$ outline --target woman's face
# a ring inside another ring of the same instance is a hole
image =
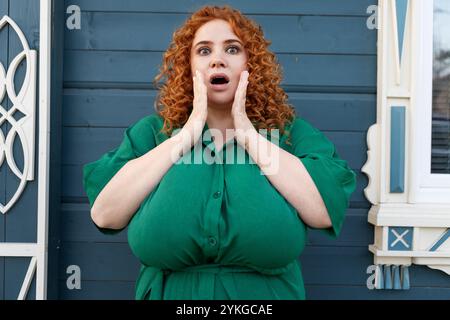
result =
[[[201,26],[197,31],[194,38],[191,51],[191,71],[194,76],[197,69],[203,76],[204,81],[207,88],[208,102],[208,107],[231,107],[239,81],[241,72],[247,69],[247,54],[241,41],[233,32],[229,23],[223,20],[217,19],[208,22]]]

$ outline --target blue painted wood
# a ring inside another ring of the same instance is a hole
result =
[[[283,87],[288,91],[302,90],[311,92],[347,92],[374,93],[376,86],[376,57],[371,55],[352,56],[348,55],[278,54],[278,59],[284,71]],[[71,51],[65,51],[64,62],[64,82],[65,87],[90,88],[140,88],[151,89],[153,79],[157,74],[161,60],[162,54],[158,52],[88,51]]]
[[[444,233],[439,239],[432,247],[429,251],[436,251],[450,236],[450,229],[447,229]]]
[[[408,0],[395,0],[396,10],[397,24],[398,44],[399,60],[401,64],[402,56],[403,45],[405,26],[406,20],[406,16],[408,4]]]
[[[402,284],[402,288],[405,290],[409,290],[410,288],[409,270],[409,267],[407,266],[402,266],[401,269]]]
[[[317,15],[344,15],[365,16],[367,7],[371,5],[377,4],[377,0],[346,0],[345,4],[332,1],[322,0],[304,0],[300,1],[282,0],[277,1],[275,6],[273,0],[261,0],[256,2],[252,0],[233,1],[228,1],[224,0],[220,1],[198,0],[194,1],[174,0],[158,1],[136,0],[132,1],[110,0],[107,3],[102,0],[65,0],[66,7],[72,4],[79,5],[82,11],[127,12],[150,12],[169,13],[192,12],[205,5],[230,5],[235,8],[246,14],[280,14],[287,15],[294,14]]]
[[[8,31],[3,29],[0,33],[0,61],[5,67],[7,63],[8,43]],[[0,201],[5,204],[6,185],[5,187],[6,175],[5,177],[6,171],[4,170],[0,170]],[[2,257],[0,257],[0,300],[4,300],[4,269],[5,259]],[[9,0],[0,0],[0,18],[9,13]],[[5,216],[2,214],[0,214],[0,242],[5,242],[5,235],[4,231],[5,225]],[[0,102],[0,104],[6,108],[6,100]]]
[[[63,242],[61,246],[58,276],[59,280],[67,280],[68,277],[67,268],[72,265],[78,265],[81,271],[81,279],[84,281],[108,281],[112,280],[117,281],[136,281],[140,266],[138,259],[133,255],[127,243],[79,242]]]
[[[385,265],[383,266],[384,272],[384,289],[392,289],[392,278],[391,265]]]
[[[356,246],[352,245],[342,246],[316,246],[308,245],[305,249],[304,253],[299,258],[303,268],[305,285],[339,285],[351,287],[356,286],[362,286],[366,287],[366,281],[369,276],[366,272],[368,266],[373,265],[373,255],[367,250],[367,246]],[[411,290],[422,287],[443,287],[450,288],[450,277],[445,273],[439,270],[430,269],[426,266],[416,265],[412,265],[409,269],[411,285]]]
[[[135,292],[135,281],[81,281],[81,290],[75,289],[69,290],[65,280],[59,280],[59,298],[63,300],[134,300]]]
[[[51,99],[50,138],[50,156],[51,160],[50,165],[49,214],[48,257],[47,298],[53,300],[59,298],[59,285],[57,276],[59,267],[58,260],[59,248],[61,235],[60,224],[60,210],[61,178],[60,174],[61,162],[62,111],[63,99],[62,95],[63,69],[63,60],[65,20],[65,7],[63,1],[53,1],[53,19],[51,55],[52,62],[51,75]]]
[[[293,15],[285,16],[263,15],[248,16],[261,26],[265,32],[265,37],[273,42],[269,48],[276,53],[289,53],[350,54],[354,55],[363,54],[376,55],[376,33],[366,28],[361,28],[366,22],[367,17],[352,17],[346,16],[334,17]],[[128,50],[151,51],[165,51],[172,40],[172,33],[188,18],[189,14],[166,14],[134,12],[128,13],[87,12],[83,11],[81,15],[82,28],[76,31],[66,30],[65,45],[66,50]],[[317,37],[317,29],[325,29],[329,31]],[[336,38],[341,38],[341,42],[336,42]],[[133,33],[133,37],[126,36]],[[347,35],[345,37],[339,36],[343,34]]]
[[[4,298],[7,300],[13,300],[17,299],[23,282],[30,263],[31,259],[30,257],[6,257],[5,260],[5,281],[4,286],[5,294]],[[30,300],[35,300],[35,295],[36,289],[35,284],[35,280],[33,279],[26,298]]]
[[[376,265],[377,270],[375,271],[377,272],[376,279],[376,288],[377,290],[381,290],[384,289],[384,274],[382,265]]]
[[[409,251],[413,250],[413,237],[414,227],[389,227],[388,234],[388,251]]]
[[[400,270],[400,266],[396,265],[394,265],[392,266],[393,282],[393,289],[396,290],[401,290],[402,288],[401,283]]]
[[[308,245],[317,246],[337,246],[341,247],[352,246],[366,246],[367,243],[373,243],[373,232],[371,232],[373,228],[367,223],[367,209],[361,209],[351,208],[347,210],[345,221],[342,228],[341,233],[336,240],[331,239],[318,230],[309,230],[308,235]]]
[[[390,157],[390,193],[404,193],[404,182],[405,160],[405,106],[393,106],[391,109],[391,134]]]
[[[322,285],[306,286],[306,298],[309,300],[431,300],[446,300],[450,299],[450,289],[443,287],[424,287],[416,288],[413,290],[368,290],[366,286],[352,286],[340,285],[338,286],[325,284],[327,285]]]
[[[63,203],[61,206],[61,240],[65,242],[92,242],[127,243],[127,229],[124,230],[114,235],[107,235],[100,232],[98,230],[93,223],[90,217],[90,208],[88,203]]]

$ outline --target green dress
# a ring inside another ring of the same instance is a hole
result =
[[[307,228],[292,205],[276,190],[247,153],[234,139],[229,140],[217,154],[206,123],[202,137],[196,145],[168,170],[160,182],[142,203],[128,225],[128,242],[132,251],[142,264],[136,284],[136,299],[236,300],[251,299],[272,299],[297,300],[306,299],[299,257],[307,242]],[[334,239],[341,229],[351,193],[355,190],[356,175],[338,155],[333,144],[318,130],[303,119],[298,117],[286,127],[287,131],[278,141],[275,133],[266,137],[300,159],[313,179],[325,203],[332,221],[332,227],[322,230]],[[127,161],[143,155],[169,137],[160,132],[164,120],[156,113],[142,119],[126,130],[123,141],[120,146],[84,167],[84,186],[91,206],[104,186]],[[99,229],[103,232],[113,234],[121,230]],[[290,146],[286,141],[289,131],[291,135]]]

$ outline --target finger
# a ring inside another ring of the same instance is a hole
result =
[[[243,71],[241,74],[239,85],[240,92],[245,96],[245,92],[248,84],[248,73],[247,71]]]
[[[241,106],[241,110],[244,114],[245,112],[246,95],[248,84],[248,72],[246,71],[244,71],[242,77],[242,85],[240,95]]]
[[[205,101],[206,101],[207,95],[207,88],[204,82],[204,79],[202,73],[199,72],[199,80],[201,91],[201,95],[204,100]]]
[[[245,99],[248,82],[248,73],[247,71],[243,71],[241,74],[240,81],[239,83],[237,92],[239,96],[237,97],[241,100]]]
[[[205,86],[204,79],[202,73],[198,72],[198,75],[200,87],[202,91],[202,94],[205,94],[206,88],[206,84]]]
[[[196,89],[197,79],[197,71],[196,71],[193,76],[193,79],[194,89]]]

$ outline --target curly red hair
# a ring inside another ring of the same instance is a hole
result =
[[[285,125],[293,121],[295,114],[295,109],[287,103],[288,96],[280,86],[282,75],[282,70],[273,53],[267,49],[271,42],[264,38],[262,28],[257,24],[243,15],[239,11],[227,6],[204,6],[190,16],[184,24],[174,32],[173,39],[168,49],[163,56],[163,64],[158,75],[154,79],[155,86],[160,90],[155,102],[155,109],[164,119],[164,125],[161,131],[170,136],[174,128],[181,128],[187,121],[192,110],[193,94],[193,87],[190,63],[190,52],[196,31],[205,23],[217,19],[222,19],[229,23],[233,31],[243,43],[248,55],[247,69],[250,74],[249,83],[247,87],[246,112],[248,117],[257,130],[266,129],[270,133],[272,129],[280,129],[280,136],[284,133]],[[158,83],[164,76],[167,80],[165,84],[158,87]]]

